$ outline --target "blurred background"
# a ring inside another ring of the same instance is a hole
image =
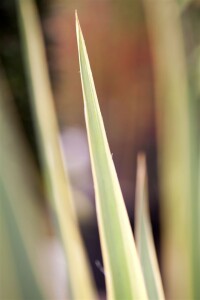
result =
[[[159,61],[156,54],[159,34],[165,34],[160,30],[153,30],[163,25],[153,21],[157,16],[145,1],[137,0],[50,0],[36,0],[39,12],[46,48],[46,53],[60,132],[60,136],[64,157],[74,191],[77,210],[82,233],[99,292],[103,295],[105,290],[105,284],[95,209],[94,190],[90,166],[90,162],[85,124],[75,31],[75,22],[74,13],[77,9],[89,56],[101,110],[111,151],[132,225],[134,228],[134,208],[137,153],[142,152],[146,153],[147,160],[149,195],[151,217],[156,247],[162,275],[163,267],[161,256],[162,242],[169,234],[164,235],[166,222],[163,226],[160,221],[162,214],[160,210],[162,198],[163,179],[158,175],[165,176],[166,162],[163,169],[161,161],[167,154],[162,154],[165,143],[165,125],[166,117],[158,103],[165,97],[168,85],[163,83],[167,79],[168,69],[159,69]],[[2,71],[7,80],[16,108],[15,113],[20,124],[20,130],[24,135],[23,139],[27,141],[38,176],[39,206],[45,216],[45,231],[48,238],[42,247],[42,255],[47,257],[51,263],[54,276],[59,278],[55,284],[55,293],[60,300],[65,293],[66,283],[65,265],[62,249],[55,235],[52,218],[43,195],[43,185],[42,181],[33,121],[28,93],[28,85],[24,68],[22,46],[20,39],[15,0],[0,0],[0,58]],[[169,8],[174,12],[169,16],[169,20],[173,25],[174,17],[177,28],[181,27],[181,43],[179,32],[177,37],[182,53],[177,52],[172,40],[165,52],[172,52],[172,60],[180,64],[184,61],[184,69],[187,79],[177,82],[179,90],[184,90],[186,80],[189,97],[188,104],[188,112],[193,128],[189,137],[194,136],[194,141],[198,140],[199,87],[198,83],[199,75],[198,70],[200,33],[200,6],[196,0]],[[179,123],[179,113],[175,121],[168,130],[167,138],[168,145],[173,137],[174,124]],[[197,142],[192,150],[197,157],[198,149]],[[164,51],[161,60],[167,63],[167,55]],[[170,288],[164,279],[164,289]],[[170,224],[170,214],[166,214],[166,218]],[[183,140],[187,140],[187,135],[183,134]],[[151,6],[155,6],[158,1],[152,2]],[[173,173],[166,175],[173,179]],[[176,256],[180,253],[178,247]]]

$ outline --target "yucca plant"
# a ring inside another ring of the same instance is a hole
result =
[[[178,250],[184,248],[181,257],[185,258],[185,264],[174,268],[179,275],[183,269],[187,271],[181,282],[180,278],[172,284],[173,275],[171,269],[167,272],[169,280],[169,292],[172,296],[177,294],[173,290],[177,286],[178,295],[182,295],[178,286],[184,281],[184,295],[194,295],[198,300],[199,290],[197,283],[199,272],[199,260],[198,256],[199,236],[195,239],[195,230],[199,231],[199,202],[191,202],[192,195],[191,169],[190,126],[187,103],[188,91],[181,28],[177,14],[177,4],[165,9],[151,6],[147,1],[145,6],[150,33],[153,41],[157,100],[157,117],[160,130],[158,136],[160,156],[159,157],[162,193],[164,201],[162,212],[164,223],[166,264],[173,268]],[[148,205],[148,182],[145,155],[138,155],[136,194],[135,225],[135,240],[130,223],[107,139],[85,43],[76,13],[76,31],[81,82],[83,95],[85,116],[96,201],[96,206],[106,285],[107,299],[153,300],[165,298],[155,250]],[[27,75],[38,148],[48,201],[48,205],[55,218],[56,231],[62,242],[68,270],[69,286],[68,298],[94,300],[98,298],[80,232],[72,195],[70,181],[62,157],[62,151],[59,140],[59,132],[45,54],[44,42],[36,7],[33,0],[17,0],[17,7]],[[0,155],[0,201],[1,207],[0,230],[0,242],[4,246],[0,248],[1,264],[5,276],[0,278],[0,294],[2,299],[18,299],[31,300],[48,299],[52,296],[44,287],[38,264],[35,257],[36,245],[45,237],[41,232],[42,215],[35,202],[34,190],[36,177],[33,162],[27,152],[27,147],[16,126],[17,122],[8,104],[8,88],[0,75],[0,132],[3,139]],[[167,50],[167,46],[172,41],[174,53]],[[186,222],[186,210],[190,214]],[[175,61],[180,62],[175,69]],[[171,16],[171,25],[167,18]],[[176,124],[178,112],[179,124]]]
[[[58,132],[47,70],[45,62],[43,43],[40,31],[35,8],[32,1],[19,1],[19,13],[24,43],[26,51],[28,71],[30,75],[31,96],[33,100],[33,108],[38,139],[41,152],[41,157],[45,172],[52,209],[55,209],[60,232],[66,252],[66,256],[69,270],[70,282],[73,297],[78,299],[82,297],[85,299],[92,299],[96,298],[95,293],[86,272],[88,267],[85,263],[85,259],[82,253],[82,248],[73,208],[70,189],[64,169],[58,139]],[[108,177],[104,184],[99,187],[95,184],[97,192],[101,193],[101,198],[108,203],[110,197],[110,205],[102,210],[104,214],[108,213],[107,221],[100,220],[100,226],[104,225],[112,224],[110,233],[102,243],[108,244],[108,250],[104,251],[107,286],[109,298],[115,298],[120,299],[124,297],[128,299],[137,298],[146,299],[146,293],[138,260],[134,245],[132,233],[125,208],[117,179],[111,159],[111,156],[107,149],[107,141],[102,140],[105,134],[104,127],[98,132],[95,132],[101,117],[97,115],[88,131],[92,129],[92,137],[97,139],[93,142],[99,145],[103,142],[102,149],[96,148],[97,154],[102,156],[97,156],[97,160],[100,159],[102,164],[96,166],[99,176],[108,172]],[[90,70],[86,51],[80,29],[77,22],[77,33],[82,80],[87,80],[83,86],[84,96],[93,81],[92,77],[88,77]],[[98,108],[97,99],[91,97],[90,108],[91,113],[96,111],[95,104]],[[94,85],[87,96],[92,97],[95,90]],[[121,219],[126,226],[124,229],[119,221]],[[110,224],[110,219],[113,214],[113,220]],[[100,177],[98,177],[98,186],[100,183]],[[83,67],[86,73],[82,73]],[[92,162],[94,154],[96,153],[92,153]],[[48,118],[45,117],[48,111]],[[116,255],[113,253],[116,248]],[[133,271],[134,276],[132,279],[132,272]],[[103,235],[103,240],[105,233],[105,229]],[[122,214],[121,218],[118,213]],[[100,170],[97,169],[101,166]]]

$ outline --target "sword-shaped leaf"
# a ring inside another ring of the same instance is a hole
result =
[[[136,244],[141,263],[146,286],[149,299],[156,300],[160,300],[164,299],[164,294],[160,274],[156,256],[156,253],[153,238],[152,230],[150,220],[148,204],[148,195],[147,182],[146,165],[145,156],[142,154],[138,155],[137,168],[136,196],[136,200],[135,219]]]
[[[40,246],[45,240],[46,236],[43,231],[44,225],[42,216],[38,200],[40,196],[39,189],[37,182],[37,173],[22,132],[6,81],[2,70],[0,68],[0,135],[1,139],[0,154],[0,299],[13,299],[18,300],[22,299],[39,300],[45,299],[48,296],[44,288],[41,273],[43,267],[38,262],[38,258]]]
[[[84,102],[85,114],[91,161],[95,190],[97,214],[105,271],[105,275],[108,299],[147,299],[145,287],[140,265],[135,246],[132,232],[128,216],[120,187],[114,165],[107,140],[102,118],[99,106],[89,61],[85,44],[77,16],[76,16],[76,25],[78,48],[81,78]]]
[[[93,284],[87,260],[73,207],[70,185],[64,166],[60,145],[58,128],[53,99],[48,72],[47,62],[46,61],[44,43],[36,8],[33,0],[18,0],[20,27],[25,50],[27,71],[29,75],[30,92],[32,100],[32,108],[33,110],[39,149],[49,198],[52,208],[55,212],[56,220],[62,239],[67,259],[67,263],[69,274],[70,287],[73,299],[96,299],[96,294],[94,290]]]

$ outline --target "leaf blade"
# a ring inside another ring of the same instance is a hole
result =
[[[104,262],[105,266],[106,282],[108,297],[110,299],[147,299],[147,297],[142,275],[136,251],[132,233],[127,213],[123,199],[117,176],[108,144],[101,114],[95,88],[86,48],[79,23],[78,18],[76,13],[76,28],[80,68],[86,123],[94,183],[95,188],[97,215]]]
[[[43,224],[42,215],[37,204],[38,199],[36,195],[39,191],[35,192],[38,188],[37,183],[37,174],[21,129],[13,103],[9,88],[2,70],[0,68],[0,134],[1,138],[0,157],[0,213],[1,217],[0,236],[0,266],[1,264],[0,291],[1,299],[44,299],[47,294],[42,283],[41,268],[37,260],[37,254],[38,246],[46,236],[41,230]]]
[[[137,163],[137,170],[136,193],[136,204],[135,215],[136,229],[136,244],[138,251],[142,267],[148,295],[149,299],[157,300],[165,299],[162,284],[161,278],[159,270],[153,238],[152,230],[150,221],[148,205],[147,177],[146,170],[146,165],[145,156],[139,153]]]
[[[74,208],[70,184],[67,172],[64,167],[62,152],[60,147],[59,132],[55,111],[53,97],[51,89],[45,53],[44,43],[41,29],[39,23],[39,19],[34,1],[28,0],[18,0],[19,18],[21,27],[20,27],[25,50],[27,71],[29,78],[31,102],[35,124],[41,161],[46,184],[48,197],[50,201],[50,205],[55,214],[67,259],[70,285],[72,297],[76,299],[97,299],[96,293],[85,251],[79,230]]]

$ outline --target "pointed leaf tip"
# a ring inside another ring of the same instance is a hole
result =
[[[132,231],[121,190],[111,155],[100,109],[88,56],[84,40],[79,23],[76,22],[78,49],[81,79],[85,112],[85,116],[89,145],[93,177],[95,190],[97,215],[105,270],[106,275],[107,299],[148,299],[140,265],[135,247]],[[123,274],[120,274],[119,270],[123,270]]]
[[[79,20],[77,10],[75,10],[75,16],[76,30],[77,35],[79,36],[79,35],[81,31]]]
[[[76,22],[79,22],[78,17],[77,10],[75,10],[75,18]]]
[[[150,299],[164,300],[165,299],[159,268],[157,260],[156,253],[151,225],[149,212],[148,195],[147,177],[146,160],[145,154],[139,153],[137,160],[137,172],[136,193],[135,224],[136,239],[136,243],[142,267],[148,295]]]

